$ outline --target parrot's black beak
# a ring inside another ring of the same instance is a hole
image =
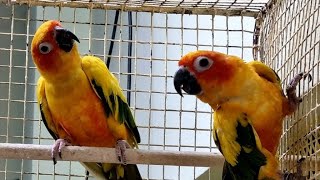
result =
[[[61,27],[57,26],[56,25],[54,32],[54,36],[60,48],[66,52],[70,52],[73,46],[75,40],[80,43],[80,42],[76,35],[75,35],[70,31]]]
[[[177,93],[183,97],[181,89],[183,89],[187,94],[194,95],[200,94],[202,90],[196,79],[185,67],[181,67],[175,74],[174,77],[174,86]]]

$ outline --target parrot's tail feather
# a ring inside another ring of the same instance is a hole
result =
[[[142,180],[142,178],[138,169],[137,165],[131,164],[123,166],[124,173],[122,173],[122,178],[119,174],[119,170],[118,165],[105,164],[89,162],[81,162],[82,165],[98,180]]]
[[[88,180],[89,178],[89,172],[90,171],[86,170],[85,180]]]
[[[81,162],[81,163],[89,173],[89,174],[93,175],[96,179],[101,180],[108,180],[105,172],[104,172],[102,167],[98,163],[88,162]]]
[[[124,180],[142,180],[142,178],[138,169],[137,165],[133,164],[129,164],[129,165],[124,166],[125,172],[124,176]]]

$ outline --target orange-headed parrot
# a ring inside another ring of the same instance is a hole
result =
[[[52,150],[52,157],[54,162],[58,154],[61,156],[61,148],[67,145],[116,148],[116,152],[122,164],[94,163],[82,162],[86,169],[98,179],[142,179],[136,165],[126,165],[125,149],[129,147],[133,148],[137,148],[140,141],[140,136],[131,112],[117,80],[109,71],[104,62],[99,58],[92,56],[80,56],[76,42],[80,40],[70,31],[62,27],[60,22],[51,20],[44,23],[38,28],[32,41],[31,48],[33,60],[41,76],[38,81],[37,88],[37,98],[41,113],[43,122],[52,136],[56,140]]]
[[[282,131],[282,123],[285,116],[292,113],[297,107],[301,99],[297,97],[295,92],[297,84],[304,75],[302,74],[297,75],[287,88],[287,98],[283,92],[278,75],[272,69],[260,62],[254,61],[247,63],[238,57],[212,51],[197,51],[189,53],[182,57],[179,63],[180,68],[176,73],[174,77],[174,85],[177,92],[182,96],[181,88],[188,94],[194,95],[202,101],[210,105],[214,112],[213,139],[226,160],[224,167],[223,178],[227,180],[232,179],[242,180],[246,179],[279,179],[278,161],[276,157],[276,153]]]

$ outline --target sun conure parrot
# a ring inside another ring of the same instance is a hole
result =
[[[81,57],[75,42],[80,40],[71,32],[61,26],[60,22],[51,20],[44,23],[38,28],[32,41],[31,48],[33,60],[41,76],[38,81],[37,88],[37,98],[44,124],[52,136],[56,140],[52,150],[52,157],[55,163],[58,155],[61,155],[61,150],[65,145],[69,145],[116,148],[116,152],[122,164],[94,163],[82,162],[86,169],[98,179],[142,179],[136,165],[126,165],[125,149],[130,147],[136,149],[140,140],[140,136],[131,112],[117,80],[109,71],[104,62],[99,58],[92,56]]]
[[[182,57],[179,63],[180,68],[176,73],[174,77],[174,85],[177,92],[182,96],[181,88],[188,94],[194,95],[202,101],[210,105],[214,112],[213,118],[214,122],[213,129],[213,137],[218,148],[226,160],[224,167],[223,178],[227,180],[232,179],[242,180],[257,179],[279,179],[278,162],[276,158],[276,153],[282,131],[282,123],[285,116],[293,112],[297,107],[301,99],[297,97],[295,92],[297,84],[304,75],[302,74],[297,75],[287,88],[287,98],[283,92],[278,75],[269,67],[258,61],[254,61],[247,63],[238,57],[212,51],[197,51],[189,53]]]

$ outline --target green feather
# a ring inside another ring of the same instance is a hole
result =
[[[258,174],[261,166],[266,165],[266,158],[264,154],[259,150],[256,144],[256,139],[253,128],[249,122],[244,125],[240,123],[241,120],[239,118],[238,123],[236,128],[237,134],[236,142],[241,146],[241,150],[237,158],[238,163],[234,166],[225,161],[223,172],[223,179],[227,180],[231,179],[236,180],[244,180],[242,179],[250,180],[254,180],[258,179]],[[245,114],[242,118],[247,122]]]
[[[42,120],[45,126],[52,137],[56,140],[59,138],[57,134],[52,130],[49,128],[47,120],[45,116],[44,109],[43,111],[43,106],[44,105],[40,104],[40,111]]]
[[[118,118],[117,118],[121,124],[122,123],[124,122],[129,129],[133,134],[137,143],[140,143],[141,140],[139,132],[136,125],[130,109],[127,103],[122,100],[119,96],[114,96],[113,94],[109,95],[109,98],[111,102],[112,107],[110,107],[105,96],[101,87],[94,81],[96,80],[91,80],[91,82],[95,90],[101,99],[107,116],[112,115],[110,114],[114,115],[116,102],[118,102],[118,110],[119,108]]]

